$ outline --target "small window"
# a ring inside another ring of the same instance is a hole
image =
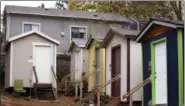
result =
[[[24,33],[30,31],[34,30],[39,31],[40,29],[39,28],[39,24],[24,24],[24,31],[23,29]]]
[[[85,39],[86,37],[86,28],[80,27],[71,27],[71,40],[75,38]]]

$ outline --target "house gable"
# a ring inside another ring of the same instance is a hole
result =
[[[156,36],[169,31],[175,28],[183,28],[184,26],[182,22],[176,22],[163,20],[151,19],[150,21],[146,26],[138,35],[136,39],[136,42],[141,42],[143,40],[150,39]]]
[[[167,32],[171,30],[172,30],[172,28],[164,26],[158,25],[153,25],[147,32],[143,37],[142,40],[148,40],[153,38],[157,36]]]
[[[15,40],[23,38],[30,35],[35,34],[44,38],[52,42],[53,42],[58,45],[59,43],[60,45],[60,42],[47,35],[42,33],[38,31],[29,31],[29,32],[18,35],[10,38],[9,39],[8,41],[10,42]]]

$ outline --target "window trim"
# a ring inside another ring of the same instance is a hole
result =
[[[22,24],[22,33],[26,33],[24,31],[24,25],[27,24],[38,25],[39,27],[39,33],[41,30],[41,24],[40,23],[32,22],[23,21]]]
[[[87,29],[88,27],[87,26],[79,25],[70,25],[70,39],[69,38],[70,42],[70,44],[72,39],[71,38],[72,38],[71,31],[72,27],[83,28],[85,28],[86,33],[85,34],[85,38],[87,41]]]

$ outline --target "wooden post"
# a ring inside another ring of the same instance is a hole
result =
[[[78,84],[76,84],[75,87],[75,98],[79,97],[78,96]]]
[[[80,102],[81,106],[82,106],[82,101],[83,89],[82,91],[83,85],[83,81],[81,81],[80,84]]]
[[[129,106],[133,106],[132,97],[132,95],[130,95],[129,102]]]
[[[64,78],[65,82],[65,93],[67,90],[67,78]]]
[[[97,106],[100,106],[100,92],[97,92]]]

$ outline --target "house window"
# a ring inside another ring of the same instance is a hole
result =
[[[23,31],[24,33],[30,31],[34,30],[39,31],[40,29],[40,28],[39,24],[28,23],[24,23],[23,29],[24,27]]]
[[[71,27],[71,40],[75,38],[84,39],[86,39],[86,35],[87,31],[86,33],[86,28],[82,27]]]

